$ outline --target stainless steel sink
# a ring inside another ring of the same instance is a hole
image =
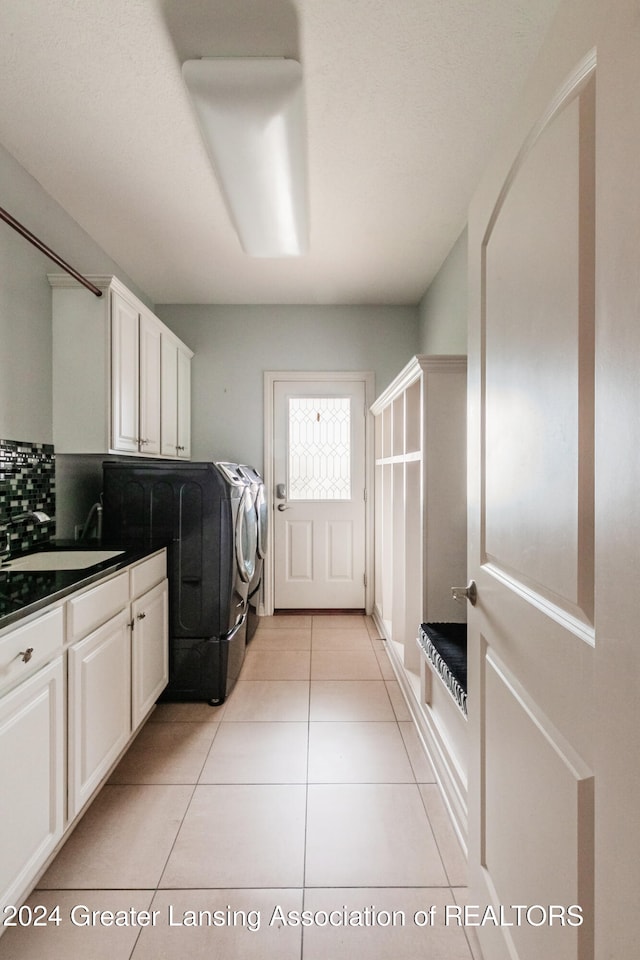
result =
[[[53,551],[40,552],[17,558],[4,564],[0,568],[0,572],[5,571],[25,572],[78,570],[87,568],[121,555],[124,550],[51,550]]]

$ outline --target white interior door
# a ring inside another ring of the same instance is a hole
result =
[[[596,824],[595,847],[596,957],[636,958],[638,951],[637,928],[629,919],[635,909],[640,888],[640,721],[638,714],[638,685],[640,681],[640,644],[638,640],[638,545],[640,541],[640,324],[639,320],[640,182],[638,159],[640,152],[640,12],[637,0],[619,0],[601,5],[602,26],[598,32],[596,275],[597,330],[596,343],[596,616],[595,680]]]
[[[473,222],[470,256],[474,262],[474,317],[470,361],[473,368],[472,397],[477,444],[472,460],[475,491],[470,526],[470,574],[477,583],[479,601],[469,615],[471,696],[470,854],[474,888],[481,904],[539,906],[518,925],[481,929],[489,958],[577,960],[588,956],[592,939],[594,794],[593,718],[594,604],[594,242],[595,58],[589,57],[566,82],[560,95],[544,108],[533,135],[508,170],[490,202],[477,206]],[[550,904],[564,908],[564,926],[543,914]]]
[[[273,409],[273,461],[274,605],[276,609],[363,609],[365,605],[365,436],[366,398],[364,381],[282,381],[274,382]]]
[[[486,960],[590,960],[607,957],[629,960],[637,954],[637,935],[628,919],[640,882],[640,851],[638,754],[640,739],[635,703],[640,666],[634,605],[640,518],[637,450],[640,443],[638,380],[637,253],[640,243],[640,190],[637,173],[640,121],[636,95],[640,78],[638,5],[634,0],[614,0],[609,4],[565,0],[514,118],[473,200],[469,224],[470,304],[469,375],[469,575],[477,582],[478,604],[469,607],[469,847],[471,904],[492,905],[497,918],[477,927]]]

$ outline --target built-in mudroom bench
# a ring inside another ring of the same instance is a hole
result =
[[[467,821],[466,618],[465,604],[453,598],[451,588],[466,584],[466,358],[462,356],[416,356],[371,406],[375,419],[375,585],[374,618],[386,642],[390,658],[447,803],[462,844],[466,849]]]

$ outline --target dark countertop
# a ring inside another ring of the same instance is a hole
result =
[[[76,591],[97,582],[105,576],[136,562],[164,547],[168,543],[122,544],[98,543],[94,541],[53,541],[37,550],[28,551],[32,553],[64,549],[85,551],[120,550],[125,551],[113,558],[83,569],[54,571],[13,571],[0,569],[0,630]],[[13,560],[22,555],[16,554]]]

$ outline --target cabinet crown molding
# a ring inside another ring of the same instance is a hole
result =
[[[466,367],[467,359],[465,355],[424,355],[420,354],[413,357],[408,363],[378,397],[370,408],[373,414],[377,415],[394,399],[407,389],[420,375],[424,371],[448,367]]]

